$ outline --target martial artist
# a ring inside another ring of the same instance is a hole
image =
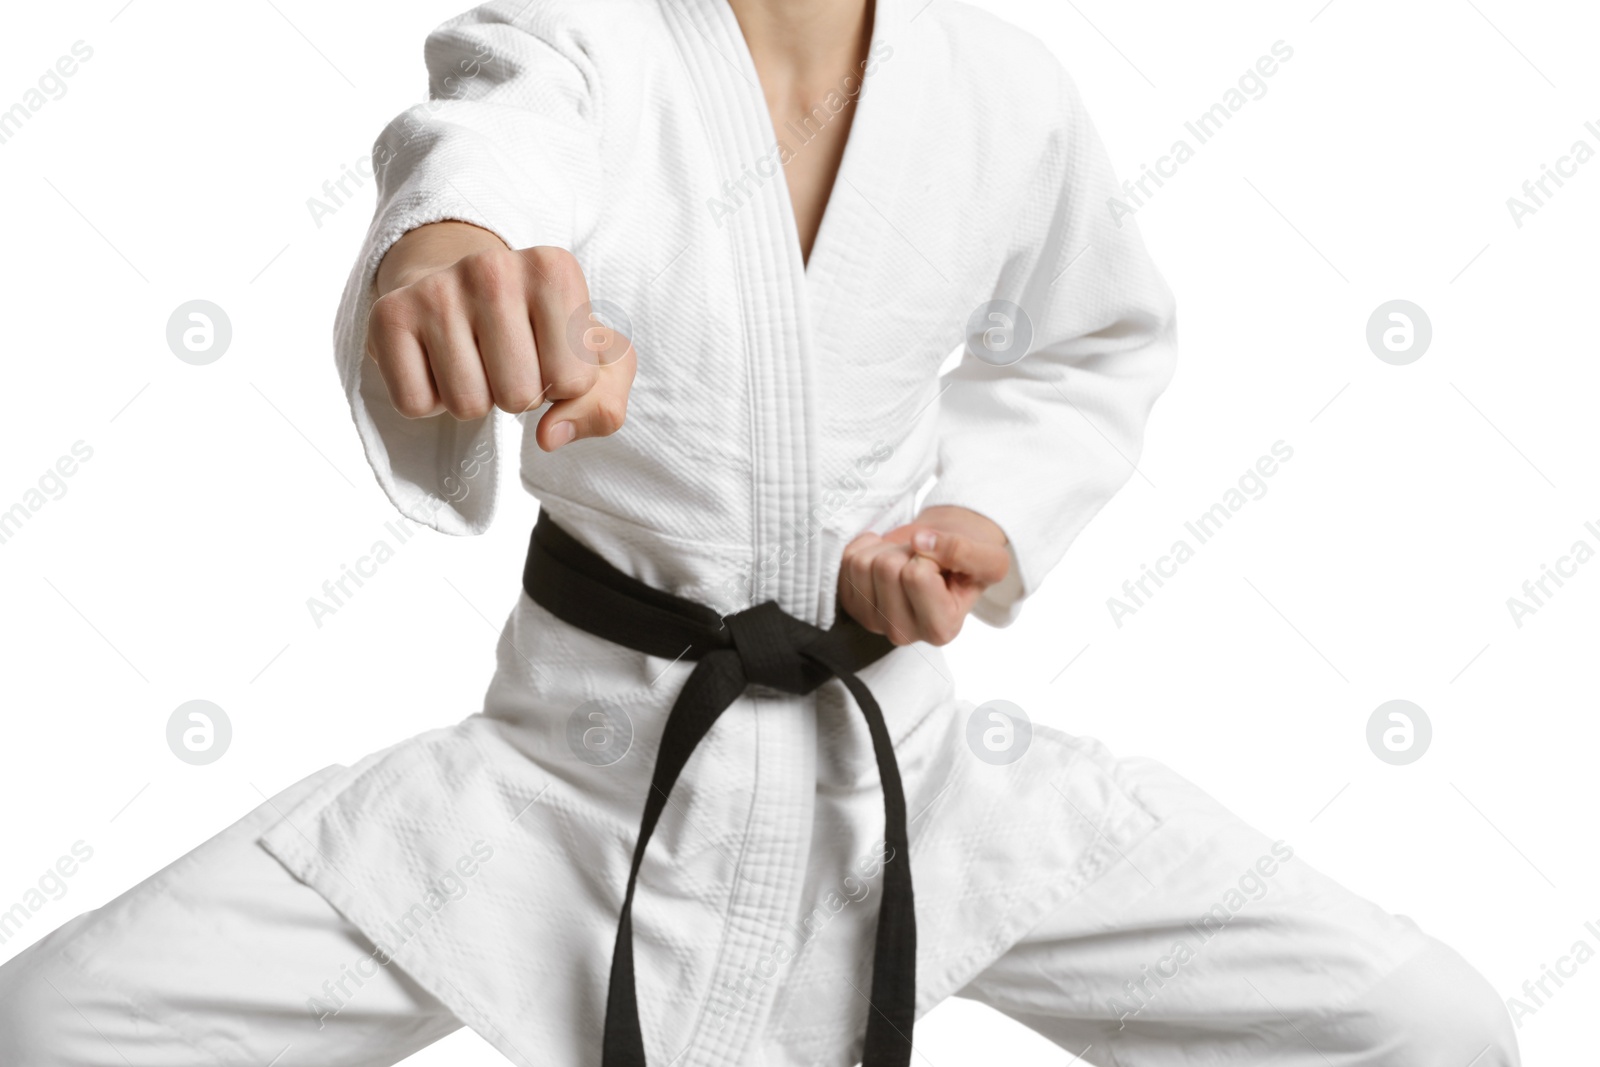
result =
[[[479,534],[492,522],[510,463],[542,511],[482,711],[298,783],[111,904],[73,919],[0,969],[0,1062],[8,1067],[365,1066],[391,1064],[466,1024],[515,1064],[901,1066],[916,1018],[953,994],[990,1004],[1094,1065],[1506,1067],[1519,1061],[1499,997],[1459,955],[1409,922],[1353,895],[1163,766],[1036,724],[1019,759],[984,758],[939,652],[970,615],[1005,626],[1137,461],[1145,418],[1174,370],[1174,303],[1132,223],[1105,210],[1119,186],[1072,81],[1038,41],[978,10],[950,0],[502,0],[448,21],[426,40],[431,97],[391,122],[374,145],[379,204],[337,315],[335,357],[376,480],[400,512],[449,534]]]

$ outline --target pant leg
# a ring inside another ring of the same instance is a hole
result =
[[[1102,1067],[1247,1067],[1516,1067],[1520,1062],[1509,1018],[1497,993],[1462,957],[1403,917],[1388,914],[1294,857],[1292,842],[1271,842],[1173,771],[1151,760],[1121,760],[1118,774],[1164,822],[1083,894],[1063,904],[959,994],[986,1003],[1028,1025],[1070,1052]]]
[[[378,953],[373,944],[256,843],[256,838],[335,767],[293,785],[184,857],[99,909],[79,915],[0,967],[0,1065],[19,1067],[381,1067],[395,1063],[460,1027],[454,1015]]]

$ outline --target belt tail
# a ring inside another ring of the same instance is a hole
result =
[[[868,1017],[863,1049],[863,1067],[909,1067],[916,1006],[916,950],[917,936],[904,789],[890,735],[881,709],[871,692],[844,663],[832,663],[814,652],[810,653],[833,671],[856,699],[869,730],[880,775],[885,811],[885,846],[884,891],[879,907]]]

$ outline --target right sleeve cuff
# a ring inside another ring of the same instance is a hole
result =
[[[472,535],[484,532],[492,522],[499,496],[501,459],[513,435],[506,423],[511,417],[497,410],[479,420],[463,423],[447,413],[424,419],[407,419],[394,408],[380,373],[365,353],[367,323],[376,295],[376,273],[387,250],[406,232],[435,221],[457,220],[495,229],[463,204],[441,201],[409,211],[393,211],[376,221],[362,256],[350,278],[335,329],[335,344],[341,378],[364,454],[380,486],[395,508],[409,519],[450,535]]]

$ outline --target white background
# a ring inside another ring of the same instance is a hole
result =
[[[1155,410],[1141,471],[1091,526],[1010,632],[973,625],[952,650],[966,697],[1012,699],[1036,718],[1169,763],[1320,868],[1455,945],[1508,997],[1600,921],[1594,795],[1598,560],[1516,627],[1505,602],[1600,521],[1594,329],[1600,160],[1589,163],[1519,229],[1505,202],[1600,121],[1594,50],[1600,18],[1589,4],[1468,0],[1112,4],[1106,0],[985,2],[1044,38],[1069,64],[1122,176],[1136,176],[1280,39],[1295,55],[1137,216],[1180,301],[1182,353],[1177,378]],[[94,455],[0,552],[5,662],[0,774],[0,908],[15,902],[80,838],[95,854],[0,957],[131,886],[301,776],[474,712],[491,669],[496,630],[514,601],[533,500],[519,496],[484,538],[416,537],[319,630],[304,603],[379,536],[392,513],[367,471],[332,368],[329,335],[337,297],[372,210],[371,185],[318,228],[305,203],[364,153],[386,121],[425,93],[421,40],[465,0],[389,2],[106,0],[97,3],[12,5],[0,46],[0,109],[11,105],[79,39],[95,54],[0,152],[6,390],[0,510],[11,507],[80,439]],[[1295,453],[1213,541],[1119,628],[1105,604],[1280,439]],[[1068,1055],[985,1008],[951,1002],[919,1028],[920,1064],[1064,1063]],[[1528,1064],[1576,1063],[1600,1000],[1599,961],[1581,969],[1519,1032]],[[173,758],[163,732],[174,707],[197,697],[223,706],[236,734],[221,762],[196,768]],[[210,367],[178,362],[164,340],[172,309],[196,297],[217,302],[233,320],[233,347]],[[1380,763],[1364,740],[1368,715],[1391,698],[1415,700],[1432,718],[1432,748],[1409,767]],[[1364,341],[1368,315],[1395,297],[1415,301],[1432,317],[1433,346],[1410,366],[1381,363]],[[409,1062],[462,1065],[500,1062],[476,1036],[463,1031]]]

